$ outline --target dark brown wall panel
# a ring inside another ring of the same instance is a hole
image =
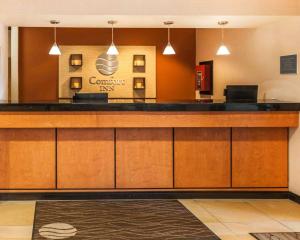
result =
[[[161,100],[194,99],[194,81],[195,49],[196,33],[195,29],[172,29],[171,34],[172,44],[176,52],[176,56],[163,56],[162,52],[166,44],[167,36],[167,29],[115,29],[115,43],[118,45],[141,45],[156,46],[157,50],[157,98]],[[55,100],[58,96],[58,57],[54,56],[49,56],[48,52],[53,42],[53,29],[49,28],[20,28],[20,54],[19,58],[20,64],[20,99],[25,100]],[[105,29],[85,28],[59,28],[57,32],[57,42],[62,45],[108,45],[111,40],[111,33],[109,28]]]
[[[49,56],[48,53],[53,43],[53,29],[49,28],[20,28],[19,35],[19,96],[20,100],[33,101],[45,100],[46,101],[53,101],[57,99],[58,95],[58,57],[54,56]]]

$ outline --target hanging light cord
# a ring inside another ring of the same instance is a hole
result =
[[[168,26],[168,43],[170,43],[170,28]]]
[[[222,27],[221,29],[221,33],[222,45],[224,42],[224,27]]]
[[[56,28],[57,24],[61,23],[60,22],[56,20],[52,20],[49,22],[53,25],[54,31],[54,41],[56,44],[57,33],[57,29]]]
[[[54,41],[56,44],[56,27],[54,27]]]
[[[112,44],[114,41],[113,42],[114,39],[114,28],[112,23],[112,33],[111,31],[112,37]]]

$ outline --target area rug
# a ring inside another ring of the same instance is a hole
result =
[[[102,200],[100,201],[41,201],[37,202],[36,207],[33,234],[33,240],[57,239],[104,240],[131,240],[135,239],[144,240],[218,240],[220,239],[181,204],[175,200]]]
[[[300,240],[300,233],[298,232],[286,232],[284,233],[252,233],[250,234],[256,238],[256,239],[261,240]]]

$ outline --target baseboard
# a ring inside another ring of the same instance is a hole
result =
[[[50,192],[38,193],[0,193],[0,201],[5,201],[12,200],[16,201],[20,200],[85,200],[108,199],[289,199],[293,200],[292,197],[300,202],[300,197],[296,195],[296,197],[287,191],[238,191],[234,192],[224,191],[183,191],[175,192],[161,191],[141,192],[137,192],[131,191],[133,192],[59,192],[61,193],[56,192],[48,193]]]
[[[290,192],[289,193],[289,199],[299,204],[300,204],[300,196],[294,193]]]

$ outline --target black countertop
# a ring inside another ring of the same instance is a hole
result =
[[[184,101],[158,101],[151,99],[143,100],[145,99],[114,99],[107,102],[95,101],[84,101],[60,100],[57,102],[10,102],[0,101],[0,112],[33,111],[101,111],[300,111],[300,103],[292,102],[287,102],[275,100],[261,100],[254,103],[246,102],[239,102],[229,103],[222,100],[206,100]]]

